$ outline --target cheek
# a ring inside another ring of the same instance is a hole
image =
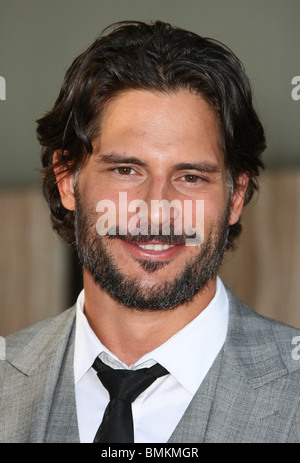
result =
[[[220,197],[217,201],[216,198],[212,199],[207,198],[204,202],[204,228],[207,229],[212,228],[213,226],[218,224],[223,218],[225,214],[227,205],[226,201],[224,197]]]
[[[118,192],[99,181],[91,176],[87,177],[80,178],[79,189],[80,189],[80,193],[85,200],[86,203],[91,207],[95,208],[99,201],[108,200],[113,201],[117,207],[118,201]]]

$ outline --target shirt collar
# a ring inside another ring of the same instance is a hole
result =
[[[221,348],[226,338],[228,321],[228,300],[225,288],[221,280],[217,277],[216,293],[209,305],[193,320],[163,344],[145,355],[129,368],[135,369],[151,365],[157,362],[166,368],[177,380],[180,384],[193,395],[197,390]],[[84,314],[84,289],[77,298],[77,310],[74,363],[75,383],[89,370],[97,356],[101,354],[102,360],[116,368],[128,368],[128,367],[103,345],[91,328]]]

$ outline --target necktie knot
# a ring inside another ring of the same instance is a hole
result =
[[[105,411],[103,419],[95,437],[94,442],[111,443],[116,443],[133,442],[133,429],[131,403],[159,377],[168,374],[167,370],[159,364],[155,364],[153,367],[136,370],[114,369],[105,364],[97,357],[93,365],[98,377],[103,385],[109,393],[110,401]]]

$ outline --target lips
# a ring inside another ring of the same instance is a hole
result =
[[[181,251],[185,244],[170,244],[154,242],[140,243],[129,242],[124,240],[121,240],[123,244],[129,253],[135,257],[139,259],[143,259],[164,260],[168,260],[172,258]]]

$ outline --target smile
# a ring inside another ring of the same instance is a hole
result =
[[[173,258],[185,248],[185,244],[170,244],[159,242],[143,243],[139,243],[129,242],[125,240],[121,240],[122,244],[128,251],[132,256],[138,259],[169,260]]]

